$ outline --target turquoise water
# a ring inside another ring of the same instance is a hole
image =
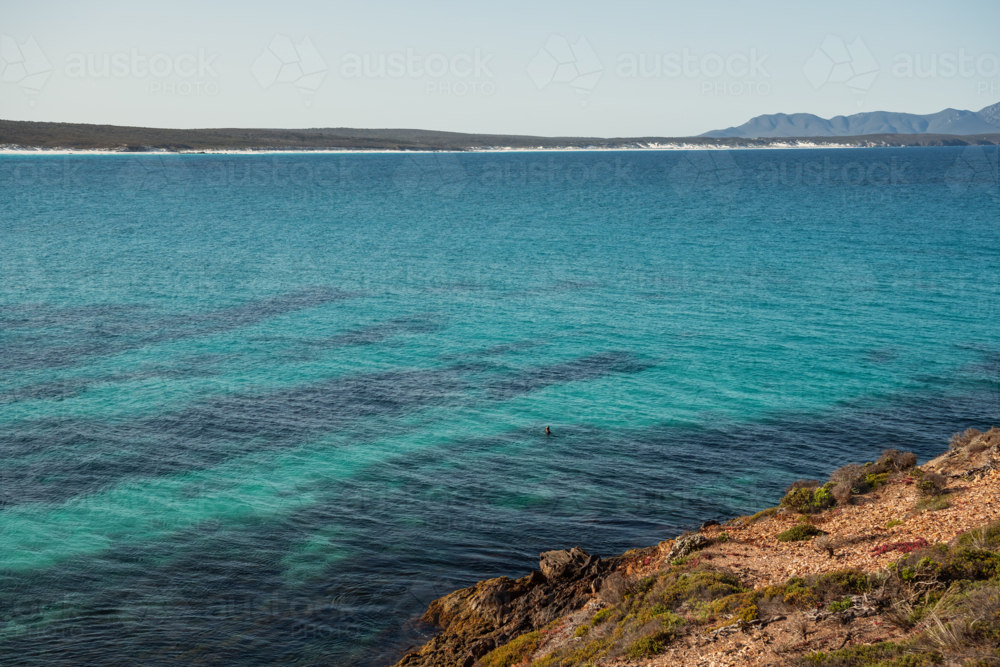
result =
[[[0,664],[384,664],[431,631],[413,621],[431,599],[485,577],[527,573],[541,550],[579,545],[601,556],[656,542],[701,522],[765,508],[794,478],[823,476],[846,461],[873,457],[890,445],[933,455],[954,430],[1000,422],[1000,267],[1000,206],[995,151],[973,148],[792,151],[511,153],[507,154],[1,157],[0,178]]]

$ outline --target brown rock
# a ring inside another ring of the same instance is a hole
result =
[[[545,627],[553,620],[582,607],[590,600],[591,587],[595,579],[617,567],[617,561],[604,562],[580,549],[542,553],[543,567],[548,570],[550,577],[536,571],[517,580],[501,577],[480,582],[471,587],[454,592],[431,603],[421,620],[442,628],[443,632],[424,645],[419,652],[408,654],[398,665],[409,667],[468,667],[492,650],[525,633]]]
[[[540,553],[540,571],[550,581],[555,581],[563,579],[574,579],[592,570],[601,559],[596,556],[591,556],[577,546],[569,550],[559,550]]]
[[[703,548],[708,544],[708,540],[703,536],[697,533],[693,533],[676,539],[670,551],[665,558],[668,563],[674,560],[685,557],[694,551]]]

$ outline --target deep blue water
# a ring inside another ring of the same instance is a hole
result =
[[[0,157],[0,665],[323,665],[384,664],[427,635],[414,620],[433,598],[486,577],[528,573],[542,550],[576,545],[605,556],[659,541],[710,518],[725,518],[773,505],[785,485],[895,446],[932,456],[955,430],[1000,423],[1000,202],[996,149],[976,147],[792,151],[192,156],[154,155]]]

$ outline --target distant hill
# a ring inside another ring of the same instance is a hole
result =
[[[874,134],[923,134],[974,135],[1000,132],[1000,102],[977,112],[949,109],[934,114],[922,115],[894,112],[876,111],[824,119],[812,114],[774,114],[757,116],[741,126],[707,132],[700,136],[708,138],[784,138],[808,136],[813,137],[853,137]]]
[[[601,138],[597,137],[555,137],[473,134],[406,129],[362,129],[340,128],[288,129],[170,129],[0,120],[0,149],[66,149],[135,152],[157,151],[186,152],[238,150],[247,151],[292,150],[474,151],[488,149],[636,149],[712,147],[719,148],[753,148],[807,146],[951,146],[1000,144],[1000,125],[991,126],[990,132],[959,137],[952,134],[904,134],[892,133],[834,137],[816,132],[809,126],[794,138],[690,137],[683,138],[653,137]]]

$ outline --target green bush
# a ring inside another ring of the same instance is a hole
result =
[[[631,659],[640,659],[652,656],[660,652],[664,649],[665,645],[662,639],[657,636],[647,636],[638,639],[628,646],[625,652],[625,656]]]
[[[845,599],[838,601],[834,601],[829,604],[828,609],[831,612],[836,613],[850,608],[853,604],[850,599]]]
[[[597,612],[593,617],[592,621],[595,626],[602,623],[610,618],[614,610],[609,608]]]
[[[747,523],[753,523],[763,519],[771,517],[776,515],[779,508],[777,507],[772,507],[760,511],[751,516],[747,519]]]
[[[692,603],[718,599],[747,590],[735,574],[708,569],[698,569],[689,573],[669,573],[662,575],[660,581],[647,599],[651,601],[661,602],[671,608],[675,609],[685,602]]]
[[[831,490],[834,484],[829,483],[821,487],[792,486],[781,501],[781,506],[806,514],[819,512],[833,506],[836,501]]]
[[[888,483],[890,477],[890,473],[880,473],[878,474],[870,474],[866,475],[866,483],[872,490],[876,490]]]
[[[792,528],[782,532],[777,535],[778,540],[783,542],[796,541],[802,541],[810,539],[818,535],[823,535],[827,533],[810,524],[804,523],[800,523]]]
[[[844,569],[817,575],[814,582],[814,586],[821,595],[861,594],[871,590],[872,582],[868,575],[857,570]]]
[[[542,637],[537,630],[520,636],[508,643],[493,650],[482,658],[482,664],[486,667],[512,667],[521,663],[538,649]]]

